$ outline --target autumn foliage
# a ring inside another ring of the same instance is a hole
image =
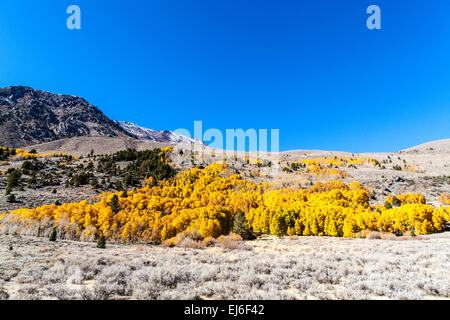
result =
[[[412,193],[414,194],[410,194],[396,195],[397,196],[390,195],[386,200],[389,204],[393,205],[395,201],[394,200],[395,197],[400,204],[400,205],[409,204],[426,204],[426,200],[424,196],[420,194],[416,193]]]
[[[38,153],[34,153],[28,152],[22,149],[15,149],[4,147],[0,147],[0,157],[1,159],[5,159],[9,157],[14,157],[14,156],[25,159],[39,158],[52,157],[63,157],[73,159],[78,159],[78,157],[74,157],[74,156],[62,153],[44,153],[42,154]]]
[[[243,213],[245,217],[245,225],[252,232],[259,234],[313,236],[355,237],[356,233],[366,230],[401,233],[414,229],[417,234],[426,234],[443,230],[449,214],[444,208],[436,209],[423,203],[420,199],[411,205],[408,200],[399,208],[387,209],[383,207],[371,207],[369,201],[369,192],[356,182],[347,185],[339,180],[325,183],[318,183],[308,189],[295,190],[287,189],[275,189],[267,184],[254,184],[231,172],[225,164],[216,163],[203,169],[192,169],[178,174],[176,178],[159,181],[156,185],[150,178],[142,188],[124,193],[105,193],[90,203],[85,201],[57,206],[49,205],[33,209],[21,209],[0,215],[0,230],[14,225],[18,229],[30,230],[56,227],[60,236],[71,239],[94,239],[101,235],[107,237],[108,241],[160,243],[172,239],[186,230],[197,231],[202,238],[216,238],[231,233],[236,214]]]
[[[438,201],[443,204],[446,205],[450,205],[450,194],[443,194],[439,197]]]

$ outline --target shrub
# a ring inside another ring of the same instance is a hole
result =
[[[16,202],[16,198],[14,194],[11,193],[11,195],[10,193],[7,199],[7,202],[10,203],[14,203]]]
[[[239,249],[244,250],[251,250],[252,248],[244,242],[241,236],[234,234],[227,236],[220,236],[217,240],[220,245],[223,249],[231,250],[235,250]]]
[[[20,185],[21,171],[16,169],[14,169],[9,173],[7,181],[7,185],[11,187],[12,188],[16,187]]]
[[[395,234],[389,233],[382,233],[381,238],[384,240],[397,240],[397,236]]]
[[[127,174],[124,179],[123,184],[127,187],[132,186],[134,184],[134,180],[132,175],[131,174]]]
[[[366,236],[366,239],[382,239],[382,233],[380,232],[374,231],[370,231],[372,232],[368,232]]]
[[[73,176],[69,181],[70,185],[77,187],[89,184],[89,181],[92,175],[93,174],[83,172]]]
[[[91,180],[90,186],[91,185],[94,189],[99,187],[98,179],[95,177]]]
[[[404,236],[409,237],[416,237],[416,234],[414,228],[412,228],[412,229],[405,232],[404,235]]]
[[[218,242],[215,238],[211,237],[206,237],[203,241],[203,242],[207,247],[211,247],[216,246]]]
[[[26,160],[22,165],[22,169],[27,170],[31,170],[33,166],[32,167],[32,162],[28,160]]]
[[[400,207],[402,203],[401,202],[398,198],[394,196],[392,199],[392,205],[395,207]]]
[[[177,235],[178,241],[179,242],[181,242],[186,239],[190,239],[194,241],[202,241],[203,239],[203,238],[198,230],[185,230]]]
[[[115,189],[118,190],[122,190],[123,188],[123,183],[121,181],[117,181],[115,185]]]
[[[166,247],[175,247],[178,243],[178,239],[177,237],[173,237],[173,238],[168,239],[164,241],[161,245],[161,246]]]
[[[204,249],[206,246],[206,244],[201,241],[195,241],[189,238],[186,238],[179,242],[178,242],[177,246],[184,248],[197,249]]]
[[[366,238],[367,234],[372,231],[368,230],[370,229],[366,229],[361,231],[357,233],[356,234],[356,238],[358,238],[362,239]]]

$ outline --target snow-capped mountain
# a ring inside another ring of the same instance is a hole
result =
[[[116,122],[124,131],[140,140],[156,142],[178,144],[199,144],[204,145],[202,141],[195,139],[170,131],[159,131],[151,129],[141,127],[133,123],[126,121],[118,121]]]

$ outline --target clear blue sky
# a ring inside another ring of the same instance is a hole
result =
[[[143,126],[160,130],[182,128],[193,130],[193,120],[203,120],[205,129],[266,128],[280,129],[280,149],[322,149],[361,152],[395,151],[431,140],[450,138],[450,0],[396,0],[340,0],[139,0],[70,0],[5,0],[0,2],[0,86],[24,85],[53,92],[82,96],[98,107],[111,119],[131,121]],[[82,12],[82,31],[71,31],[66,28],[66,8],[72,4],[80,5]],[[372,4],[380,5],[382,13],[382,29],[373,31],[366,29],[366,8]]]

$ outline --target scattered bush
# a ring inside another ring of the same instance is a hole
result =
[[[223,249],[232,250],[250,250],[253,248],[247,244],[246,245],[241,236],[234,234],[226,236],[221,235],[217,240],[217,241]]]
[[[182,242],[183,240],[188,239],[195,241],[202,241],[203,239],[203,238],[198,230],[195,230],[189,229],[182,232],[177,235],[178,242]]]
[[[213,247],[217,245],[218,243],[218,241],[214,238],[210,237],[206,237],[203,241],[204,245],[208,247]]]
[[[178,247],[194,249],[204,249],[206,246],[206,244],[201,241],[196,241],[190,238],[184,238],[183,240],[178,242],[177,245]]]
[[[372,232],[368,232],[366,236],[366,239],[372,240],[373,239],[382,239],[382,233],[380,232],[374,231],[370,231]]]

